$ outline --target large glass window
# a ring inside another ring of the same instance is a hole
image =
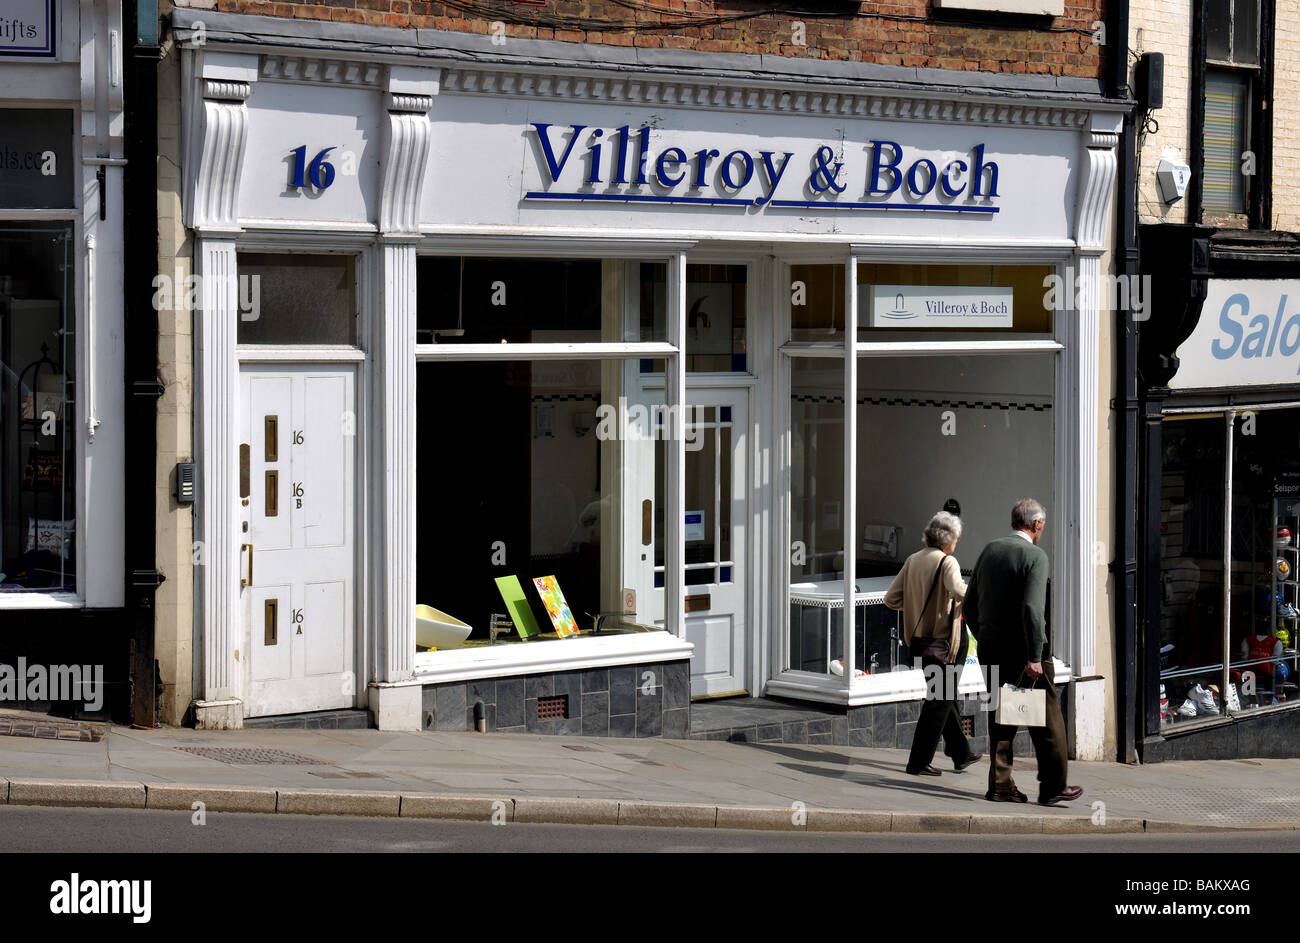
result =
[[[583,342],[634,343],[663,334],[655,307],[667,301],[643,290],[654,263],[616,260],[490,259],[430,257],[419,259],[418,339],[427,345],[417,363],[417,600],[425,616],[461,628],[469,637],[450,640],[438,649],[492,644],[494,622],[507,642],[591,633],[632,631],[665,623],[663,578],[664,468],[655,458],[665,440],[679,433],[681,415],[666,411],[664,377],[644,372],[635,350],[622,357],[583,357]],[[499,360],[459,360],[459,344],[488,343],[504,353]],[[573,354],[555,360],[555,343],[573,344]]]
[[[687,264],[685,361],[687,372],[744,372],[748,369],[746,349],[747,299],[747,267],[743,265]],[[645,263],[640,266],[641,316],[640,341],[665,340],[667,309],[666,280],[667,265],[663,263]],[[662,372],[663,360],[645,363],[646,372]]]
[[[1205,416],[1167,417],[1163,429],[1163,469],[1161,483],[1161,621],[1160,628],[1161,720],[1165,726],[1221,715],[1223,704],[1220,688],[1223,673],[1225,474],[1226,420],[1221,413]],[[1235,600],[1246,599],[1239,591]]]
[[[67,224],[31,225],[0,227],[0,592],[43,591],[76,591],[75,439],[76,415],[72,283],[75,269],[70,251],[71,229]]]
[[[790,537],[791,541],[790,614],[787,669],[826,673],[843,657],[844,554],[845,540],[843,519],[844,471],[844,368],[840,359],[790,358]]]

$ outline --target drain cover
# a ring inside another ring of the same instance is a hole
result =
[[[179,751],[233,765],[329,765],[324,761],[313,757],[284,750],[264,748],[222,747],[174,747]]]

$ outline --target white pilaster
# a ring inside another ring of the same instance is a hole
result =
[[[1062,411],[1063,422],[1058,427],[1058,436],[1066,438],[1066,507],[1062,522],[1068,524],[1065,560],[1066,594],[1058,611],[1066,616],[1066,631],[1055,634],[1066,646],[1061,655],[1073,666],[1075,676],[1090,676],[1096,673],[1096,646],[1098,566],[1095,562],[1096,518],[1098,503],[1098,401],[1101,364],[1099,334],[1102,298],[1101,255],[1107,250],[1111,231],[1110,212],[1117,165],[1115,149],[1119,139],[1114,116],[1100,116],[1085,140],[1083,177],[1080,182],[1076,242],[1078,247],[1077,268],[1078,299],[1075,309],[1068,312],[1066,352],[1067,410]]]
[[[241,617],[238,609],[240,546],[236,533],[239,519],[237,429],[239,395],[235,337],[238,322],[235,243],[233,237],[201,237],[196,248],[195,271],[201,285],[195,329],[196,390],[200,466],[195,538],[199,543],[196,571],[197,595],[201,602],[200,622],[203,632],[204,673],[201,700],[214,701],[240,698],[242,690],[235,653],[240,644]]]
[[[382,247],[379,316],[374,319],[373,417],[378,436],[373,440],[376,458],[373,479],[375,486],[373,553],[377,656],[374,681],[386,684],[412,679],[415,650],[415,551],[416,475],[414,442],[416,426],[415,387],[416,283],[416,254],[414,238],[385,240]]]
[[[199,282],[194,331],[196,441],[199,445],[199,484],[196,508],[196,591],[203,658],[202,690],[196,695],[196,725],[235,727],[242,725],[242,670],[238,652],[242,642],[243,620],[239,607],[241,547],[238,530],[239,515],[237,434],[240,403],[238,364],[235,353],[238,319],[236,240],[238,232],[238,193],[247,136],[248,118],[246,103],[256,77],[256,59],[212,56],[200,63],[194,120],[196,134],[190,151],[193,187],[186,220],[196,231],[194,270]]]
[[[672,430],[666,445],[665,482],[665,544],[664,617],[667,630],[683,640],[686,636],[685,617],[685,545],[684,518],[685,496],[686,373],[685,352],[686,330],[686,252],[678,252],[669,257],[667,271],[667,339],[679,353],[667,359],[665,381],[667,416],[677,418],[665,427]]]

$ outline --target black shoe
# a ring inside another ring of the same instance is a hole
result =
[[[991,790],[987,792],[985,798],[990,801],[999,802],[1028,803],[1028,796],[1017,788],[1013,787],[1009,789]]]
[[[961,762],[954,762],[954,770],[960,773],[983,758],[983,754],[973,753],[965,760]]]
[[[918,770],[906,769],[906,772],[910,775],[941,776],[941,771],[932,765],[928,765]]]
[[[1038,800],[1039,804],[1044,805],[1054,805],[1060,802],[1065,802],[1072,801],[1080,797],[1083,791],[1082,787],[1074,786],[1066,786],[1060,793],[1054,796],[1041,796]]]

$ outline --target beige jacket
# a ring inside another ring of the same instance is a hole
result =
[[[909,556],[886,593],[885,603],[889,608],[903,611],[905,640],[909,647],[913,636],[948,638],[946,619],[950,602],[956,601],[955,612],[960,617],[961,603],[967,593],[967,584],[962,580],[959,564],[954,555],[946,555],[939,548],[926,548]],[[938,584],[923,615],[921,609],[941,560],[943,569]]]

